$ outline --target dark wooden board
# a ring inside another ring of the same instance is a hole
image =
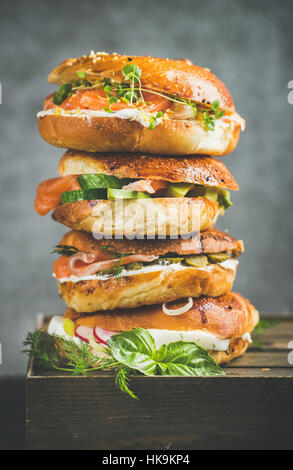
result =
[[[131,378],[131,386],[140,399],[136,402],[115,389],[112,372],[94,373],[88,377],[74,377],[61,373],[36,371],[32,359],[29,363],[26,380],[27,414],[26,432],[28,447],[34,449],[169,449],[254,449],[293,448],[293,368],[288,362],[288,342],[293,339],[293,317],[287,317],[277,326],[264,332],[262,336],[263,349],[250,348],[246,355],[229,364],[225,369],[226,375],[222,377],[156,377],[135,376]]]

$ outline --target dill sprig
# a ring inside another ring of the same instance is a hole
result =
[[[51,254],[57,254],[70,257],[71,256],[75,254],[80,251],[76,248],[76,247],[68,245],[62,244],[58,244],[60,245],[56,245],[56,246],[51,252]]]
[[[113,267],[114,272],[114,276],[121,282],[122,262],[124,258],[124,257],[129,255],[129,253],[123,254],[120,253],[116,251],[114,247],[112,245],[108,245],[100,248],[103,252],[104,251],[113,256],[113,258],[118,258],[118,260]]]

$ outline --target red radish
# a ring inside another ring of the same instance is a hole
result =
[[[93,328],[85,326],[79,325],[75,330],[75,335],[83,341],[88,343],[91,336],[93,332]]]
[[[93,334],[96,339],[100,342],[106,345],[107,345],[107,342],[110,337],[118,333],[118,331],[109,330],[98,327],[95,327],[93,330]]]

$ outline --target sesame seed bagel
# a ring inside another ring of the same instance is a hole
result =
[[[237,145],[241,128],[245,126],[244,120],[237,115],[231,95],[223,83],[208,69],[195,65],[188,60],[178,60],[99,53],[90,55],[66,60],[50,73],[48,81],[59,85],[75,82],[79,74],[83,74],[91,85],[98,86],[105,79],[110,79],[112,83],[121,83],[126,79],[122,69],[127,65],[132,64],[139,67],[141,73],[139,82],[144,91],[168,98],[171,104],[176,98],[181,108],[174,111],[168,108],[154,129],[149,126],[152,115],[151,110],[149,116],[128,113],[133,107],[124,107],[122,114],[104,111],[107,107],[98,108],[80,107],[74,108],[69,112],[61,107],[43,111],[38,114],[39,133],[47,142],[58,147],[69,148],[91,152],[141,152],[159,154],[185,155],[196,154],[208,154],[220,156],[230,153]],[[186,113],[186,108],[182,111],[181,100],[188,100],[205,110],[210,109],[214,102],[218,102],[220,109],[226,114],[216,119],[214,130],[204,126],[199,117]]]
[[[135,63],[142,71],[140,80],[142,85],[147,88],[172,94],[198,102],[212,103],[215,100],[219,100],[221,108],[234,112],[235,110],[234,104],[230,93],[226,87],[209,69],[198,66],[189,61],[183,60],[173,60],[161,58],[135,56],[100,53],[85,55],[79,58],[71,58],[66,60],[52,70],[48,77],[48,82],[58,85],[76,80],[78,72],[85,72],[88,80],[101,80],[105,78],[109,78],[118,82],[124,80],[122,70],[124,66],[130,63]]]
[[[58,171],[61,176],[97,173],[109,175],[113,175],[119,178],[148,179],[169,181],[175,183],[190,183],[208,186],[223,188],[231,190],[238,190],[238,185],[233,177],[225,165],[217,159],[207,156],[198,156],[182,157],[149,155],[125,153],[91,153],[69,150],[64,154],[59,163]]]
[[[128,237],[133,236],[159,236],[183,235],[208,229],[215,224],[220,211],[218,202],[213,200],[201,197],[191,198],[187,197],[179,198],[158,198],[125,200],[101,200],[79,201],[72,203],[67,203],[57,206],[52,215],[54,220],[61,223],[74,230],[82,230],[98,234],[105,237],[122,236]]]
[[[214,228],[201,232],[191,239],[157,239],[153,240],[139,239],[130,240],[124,239],[114,239],[110,240],[104,239],[97,239],[92,234],[82,231],[71,231],[66,233],[60,241],[60,245],[75,246],[80,252],[94,252],[110,244],[113,250],[122,254],[137,254],[161,256],[170,253],[174,253],[181,255],[216,253],[225,251],[231,253],[232,257],[238,257],[244,250],[244,245],[242,240],[237,240],[230,235]]]

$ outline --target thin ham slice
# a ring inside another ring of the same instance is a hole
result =
[[[161,181],[155,180],[148,179],[144,180],[139,180],[131,183],[127,185],[122,188],[124,190],[139,191],[146,192],[152,194],[161,189],[165,189],[167,187],[168,183],[165,181]]]
[[[77,277],[89,276],[106,269],[111,268],[116,265],[120,262],[120,265],[125,265],[136,262],[151,262],[158,258],[157,256],[147,255],[127,255],[122,258],[114,258],[102,261],[96,261],[97,253],[83,253],[79,252],[70,257],[69,262],[69,268],[72,274]]]

